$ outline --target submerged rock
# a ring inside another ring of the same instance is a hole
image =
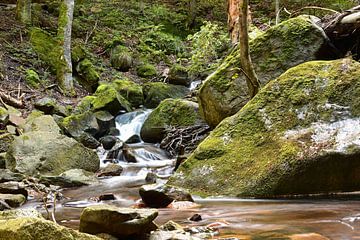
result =
[[[183,86],[177,85],[168,84],[160,82],[152,82],[150,83],[144,84],[143,90],[144,94],[145,101],[144,105],[148,108],[156,108],[160,103],[162,101],[168,98],[182,98],[185,96],[189,93],[189,89]]]
[[[167,207],[168,205],[174,201],[189,201],[193,202],[193,200],[190,194],[184,190],[182,189],[170,186],[160,185],[155,184],[153,185],[146,185],[142,186],[139,190],[139,193],[142,199],[142,200],[148,207],[161,208]]]
[[[199,194],[248,197],[269,197],[292,194],[324,193],[338,191],[349,191],[360,190],[360,177],[358,173],[360,169],[360,63],[347,59],[332,61],[317,61],[305,63],[289,70],[277,79],[271,82],[258,93],[246,106],[233,116],[226,119],[204,140],[187,160],[182,164],[173,177],[169,180],[169,184],[183,187]]]
[[[153,221],[157,216],[158,214],[157,210],[151,209],[140,209],[122,208],[118,208],[113,206],[105,205],[94,206],[85,208],[81,214],[80,223],[80,231],[92,234],[105,233],[112,235],[121,239],[127,239],[138,236],[139,238],[134,239],[138,239],[145,234],[153,230],[157,229],[157,228]]]
[[[164,130],[167,128],[176,127],[182,127],[191,126],[199,124],[205,124],[201,117],[199,113],[198,104],[187,100],[179,99],[167,99],[162,101],[158,107],[151,113],[145,121],[141,129],[141,138],[146,142],[161,142],[165,134]]]
[[[76,231],[59,225],[53,222],[38,218],[24,217],[19,218],[4,220],[0,220],[0,239],[23,240],[28,240],[32,239],[41,240],[55,239],[62,240],[74,239],[81,240],[101,240],[101,238],[87,234]]]
[[[6,162],[6,167],[12,171],[16,171],[24,174],[31,175],[41,174],[48,175],[57,175],[67,170],[78,168],[86,170],[91,172],[95,172],[99,169],[100,161],[96,153],[90,149],[86,148],[75,140],[60,134],[52,132],[36,131],[32,131],[15,138],[15,139],[7,153]]]
[[[327,46],[328,40],[323,30],[313,22],[312,17],[308,16],[301,16],[291,19],[273,27],[250,42],[251,57],[257,74],[262,87],[268,82],[278,77],[288,69],[301,63],[317,59],[328,59],[328,56],[323,56],[322,53],[331,53],[331,48]],[[242,108],[249,100],[248,88],[246,83],[246,79],[240,68],[240,51],[237,47],[224,61],[216,71],[208,77],[202,86],[198,95],[199,101],[200,109],[208,124],[213,127],[220,123],[223,119],[234,114]]]

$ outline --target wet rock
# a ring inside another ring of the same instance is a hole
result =
[[[157,179],[157,175],[155,173],[149,172],[148,174],[147,172],[147,176],[146,174],[145,180],[147,184],[151,184],[156,183]]]
[[[178,230],[174,231],[156,231],[152,233],[151,234],[149,240],[201,240],[202,238],[195,237],[190,235],[190,234],[180,230],[181,231]]]
[[[97,149],[101,144],[97,139],[88,133],[84,132],[81,136],[77,138],[78,141],[86,147],[92,149]]]
[[[305,63],[291,69],[265,86],[246,106],[235,115],[224,120],[197,148],[170,179],[169,184],[183,187],[199,194],[244,197],[270,197],[287,195],[352,191],[360,190],[360,127],[360,64],[350,59],[341,59],[333,61],[315,61]]]
[[[201,215],[197,214],[195,214],[188,220],[197,222],[199,221],[202,221],[202,219]]]
[[[109,135],[114,136],[119,136],[120,135],[120,131],[115,127],[111,127],[110,129],[109,127],[108,133]]]
[[[96,236],[104,240],[117,240],[119,239],[109,234],[103,233],[99,233],[101,234],[96,234]]]
[[[86,185],[97,184],[98,182],[97,178],[95,177],[94,173],[85,171],[86,170],[80,169],[72,169],[63,173],[58,176],[41,176],[40,178],[40,182],[45,184],[48,185],[54,185],[67,188],[72,187],[78,187]]]
[[[122,173],[123,169],[120,165],[116,164],[109,164],[104,168],[100,169],[100,170],[97,175],[98,177],[113,176],[118,176]]]
[[[3,211],[11,209],[11,207],[4,201],[0,200],[0,213]]]
[[[168,76],[168,81],[170,84],[187,86],[188,88],[189,84],[190,86],[191,80],[189,77],[188,70],[184,67],[178,64],[174,64],[170,69]]]
[[[46,98],[39,99],[34,105],[35,108],[45,113],[46,114],[50,114],[50,115],[54,114],[65,117],[69,115],[69,111],[67,110],[65,106],[58,104],[58,102],[56,99],[52,98],[44,97]]]
[[[183,227],[179,224],[170,220],[170,221],[167,222],[163,225],[159,227],[159,230],[168,231],[183,230]]]
[[[3,183],[0,183],[0,194],[20,194],[24,196],[25,196],[26,199],[28,197],[28,193],[26,189],[25,189],[23,185],[17,182],[7,182]]]
[[[109,160],[118,159],[120,152],[121,152],[124,145],[125,144],[121,141],[117,141],[115,145],[109,150],[109,153],[108,153],[106,158]]]
[[[105,201],[116,200],[116,198],[114,194],[110,193],[106,194],[103,194],[99,196],[99,201]]]
[[[25,133],[33,131],[43,131],[56,133],[60,133],[60,128],[52,116],[48,115],[35,116],[33,117],[30,115],[26,120],[26,122],[24,126],[23,125],[23,129]]]
[[[92,240],[101,240],[101,238],[87,234],[76,231],[59,225],[53,222],[38,218],[24,217],[19,218],[4,220],[0,220],[0,239],[22,240],[27,239],[47,240],[48,239],[63,239]]]
[[[115,127],[115,120],[114,116],[107,111],[99,111],[94,113],[96,119],[99,127],[99,132],[98,130],[97,136],[102,136],[111,128]]]
[[[100,140],[100,141],[102,145],[105,150],[109,150],[113,148],[118,140],[118,138],[114,136],[108,135],[109,136],[102,137]]]
[[[150,114],[144,123],[141,129],[141,138],[146,142],[154,142],[152,143],[160,142],[164,137],[165,132],[163,131],[167,128],[176,127],[182,127],[191,126],[199,124],[205,124],[200,115],[199,112],[198,104],[187,100],[179,99],[167,99],[162,101],[158,107],[152,112]]]
[[[128,239],[132,237],[136,239],[140,239],[140,237],[147,233],[157,228],[153,221],[157,217],[158,213],[155,209],[140,209],[122,208],[118,208],[113,206],[105,205],[94,206],[85,208],[81,214],[80,223],[80,232],[86,232],[92,234],[103,233],[107,233],[121,239]],[[139,238],[135,238],[137,235]]]
[[[24,195],[20,194],[1,194],[0,192],[0,202],[4,202],[10,206],[11,208],[15,208],[19,207],[25,203],[26,201],[26,199]]]
[[[140,136],[136,135],[131,136],[128,140],[127,139],[125,143],[127,144],[131,144],[140,143],[141,141],[141,140]]]
[[[18,182],[22,181],[25,177],[25,176],[19,173],[15,173],[10,171],[11,170],[5,169],[0,169],[0,183],[13,181]]]
[[[0,212],[0,220],[5,220],[21,218],[25,217],[38,218],[43,219],[43,217],[41,214],[41,213],[34,209],[28,208],[30,209],[19,209],[6,211]]]
[[[169,204],[176,200],[177,201],[191,201],[193,202],[191,195],[184,190],[179,188],[177,188],[170,186],[158,184],[154,184],[152,185],[146,185],[142,186],[139,190],[139,193],[142,199],[142,200],[148,207],[161,208],[167,207]]]
[[[15,138],[7,153],[6,163],[6,167],[11,170],[30,175],[42,174],[45,175],[57,175],[67,170],[74,169],[83,169],[88,171],[95,172],[99,169],[100,161],[96,153],[71,138],[52,132],[36,131],[32,131]]]
[[[250,42],[251,57],[257,74],[262,86],[279,76],[290,68],[305,62],[318,59],[330,59],[326,56],[321,56],[325,52],[331,54],[331,47],[326,46],[328,42],[326,35],[322,29],[313,22],[312,17],[306,16],[300,16],[283,22],[271,28]],[[223,119],[236,113],[250,100],[248,94],[248,88],[246,84],[246,77],[237,66],[240,66],[239,46],[227,56],[224,61],[216,71],[207,78],[200,90],[198,94],[200,109],[207,123],[213,128],[223,120]],[[323,51],[326,47],[327,51]]]
[[[189,93],[189,89],[183,86],[168,84],[160,82],[151,82],[153,83],[148,83],[144,84],[143,89],[144,97],[145,101],[144,103],[145,107],[150,108],[156,108],[160,103],[162,101],[168,98],[182,98],[188,94]]]

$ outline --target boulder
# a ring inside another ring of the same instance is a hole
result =
[[[111,163],[112,164],[109,164],[105,167],[101,169],[100,170],[97,174],[98,177],[113,176],[118,176],[122,173],[123,169],[120,165]]]
[[[97,89],[94,95],[96,98],[93,99],[91,103],[93,107],[92,107],[94,111],[100,110],[104,110],[110,112],[113,116],[117,115],[120,111],[127,111],[127,112],[131,111],[131,105],[124,97],[120,95],[113,85],[109,84],[101,84]]]
[[[80,138],[84,133],[88,133],[93,136],[95,136],[99,131],[99,125],[95,116],[93,112],[89,111],[88,111],[81,114],[74,114],[68,117],[64,118],[60,124],[64,131],[76,139],[80,139]]]
[[[143,89],[145,101],[144,103],[145,107],[150,108],[156,108],[160,103],[162,101],[168,98],[182,98],[186,96],[189,92],[189,89],[184,86],[168,84],[160,82],[151,82],[153,83],[148,83],[144,84]]]
[[[189,76],[188,71],[186,68],[181,65],[177,64],[176,64],[172,66],[169,71],[168,78],[167,78],[169,83],[171,84],[178,85],[182,85],[188,87],[190,86],[191,80]]]
[[[97,136],[102,136],[108,132],[110,128],[115,127],[115,120],[114,116],[107,111],[99,111],[94,113],[96,119],[99,127],[99,132],[98,130]]]
[[[112,82],[112,83],[117,91],[119,92],[121,96],[122,96],[129,101],[128,102],[133,106],[131,107],[137,108],[143,105],[144,101],[143,91],[141,86],[127,79],[118,79]]]
[[[7,153],[6,167],[12,171],[16,171],[24,174],[31,175],[41,174],[48,175],[57,175],[67,170],[78,168],[92,172],[96,172],[99,168],[100,160],[95,152],[85,147],[73,139],[57,133],[41,131],[32,131],[15,138]]]
[[[34,107],[39,110],[45,113],[46,114],[57,114],[57,115],[65,117],[69,115],[69,111],[67,110],[65,106],[58,104],[58,102],[57,100],[53,98],[45,97],[46,98],[42,98],[35,102]]]
[[[136,135],[132,135],[125,143],[127,144],[131,144],[140,143],[142,141],[140,137],[141,136]]]
[[[331,48],[326,46],[328,42],[326,35],[322,29],[316,25],[310,16],[300,16],[283,22],[273,27],[258,36],[250,42],[250,49],[252,61],[262,87],[268,82],[278,77],[288,69],[301,63],[317,59],[326,59],[330,58],[321,54],[325,53],[331,53]],[[213,127],[220,123],[223,119],[236,113],[249,101],[249,95],[245,76],[241,70],[240,65],[240,51],[238,46],[225,59],[218,69],[208,77],[200,89],[198,97],[201,112],[208,124]]]
[[[109,136],[102,137],[100,140],[100,141],[102,145],[105,150],[109,150],[113,148],[117,142],[118,140],[119,142],[118,138],[114,136],[108,135]]]
[[[97,178],[95,177],[94,173],[88,172],[82,169],[72,169],[63,173],[58,176],[41,176],[40,181],[45,184],[50,185],[54,185],[62,187],[77,187],[86,185],[97,184],[98,182]]]
[[[84,232],[92,234],[105,233],[112,235],[121,239],[128,239],[132,237],[139,236],[139,238],[134,239],[141,239],[140,237],[147,233],[157,228],[153,221],[157,217],[158,213],[157,210],[151,209],[140,209],[122,208],[118,208],[113,206],[105,205],[98,205],[96,206],[88,207],[84,209],[81,215],[80,220],[80,232]]]
[[[8,220],[13,219],[26,217],[37,218],[43,219],[43,217],[41,214],[41,213],[34,209],[28,208],[30,209],[20,209],[5,211],[0,212],[0,220]]]
[[[49,221],[40,218],[24,217],[19,218],[4,220],[0,220],[0,239],[23,240],[30,240],[34,239],[39,240],[46,240],[50,239],[65,240],[75,239],[80,240],[101,240],[101,238],[87,234],[76,231],[59,225],[53,222]]]
[[[23,125],[23,130],[25,133],[33,131],[43,131],[57,133],[59,134],[61,130],[58,125],[55,121],[53,117],[49,115],[42,115],[40,116],[35,117],[31,117],[29,116],[26,120],[26,122],[24,126]]]
[[[200,238],[193,236],[191,236],[190,233],[186,233],[186,232],[181,230],[167,231],[158,230],[151,233],[149,240],[200,240],[204,238]],[[235,240],[235,238],[230,238],[233,239]]]
[[[277,79],[269,83],[242,109],[235,115],[224,120],[219,125],[198,147],[180,167],[168,183],[172,185],[184,187],[197,194],[245,197],[269,197],[298,194],[326,193],[340,191],[349,191],[360,190],[360,127],[360,63],[347,59],[342,59],[333,61],[315,61],[302,64],[289,70]]]
[[[91,92],[95,91],[99,84],[99,82],[100,76],[92,62],[88,59],[85,59],[81,61],[76,65],[76,71],[79,77],[78,80],[81,85],[86,89]]]
[[[18,182],[22,181],[25,177],[25,176],[19,173],[14,173],[7,169],[0,169],[0,183],[13,181]]]
[[[0,202],[4,202],[10,206],[11,208],[15,208],[19,207],[25,203],[26,201],[26,199],[24,195],[20,194],[1,194],[0,192]]]
[[[187,100],[179,99],[167,99],[162,101],[158,107],[151,113],[145,121],[141,129],[141,138],[146,142],[161,142],[165,134],[164,130],[167,128],[176,127],[182,127],[191,126],[199,124],[205,124],[201,117],[199,113],[198,104]]]
[[[39,88],[39,86],[41,82],[40,78],[37,72],[31,69],[27,69],[25,72],[25,80],[26,84],[35,89]]]
[[[146,185],[142,186],[139,190],[139,193],[142,199],[142,200],[148,207],[161,208],[167,207],[168,205],[174,201],[189,201],[193,202],[193,200],[190,194],[184,190],[180,188],[165,185],[159,184],[154,184],[150,185]]]
[[[126,72],[132,67],[133,63],[133,58],[132,58],[130,50],[127,47],[119,45],[120,46],[117,46],[111,50],[110,57],[111,65],[115,68],[123,72]]]
[[[138,76],[145,78],[149,78],[154,77],[157,75],[157,70],[155,66],[149,63],[143,63],[139,65],[136,70]]]
[[[20,194],[26,197],[24,198],[27,198],[28,194],[27,190],[25,188],[21,183],[12,181],[10,182],[8,182],[0,183],[0,194]]]

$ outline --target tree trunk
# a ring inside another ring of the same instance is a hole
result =
[[[280,0],[275,0],[275,7],[276,21],[276,25],[278,25],[280,21]]]
[[[249,48],[248,23],[248,8],[249,0],[240,0],[239,8],[240,12],[240,17],[239,21],[240,29],[240,56],[241,66],[244,74],[245,74],[250,96],[252,98],[257,94],[260,88],[260,85],[251,60]]]
[[[73,83],[72,71],[71,52],[71,37],[73,16],[74,6],[74,0],[64,0],[62,4],[61,4],[58,23],[58,39],[60,44],[61,54],[61,59],[62,65],[59,69],[57,73],[57,77],[59,82],[59,85],[65,95],[70,95],[70,96],[75,94]]]
[[[31,22],[31,0],[17,0],[16,16],[18,20],[25,24],[30,24]]]
[[[232,44],[235,45],[238,43],[239,39],[239,15],[240,17],[239,4],[240,0],[228,0],[228,27],[231,40]]]

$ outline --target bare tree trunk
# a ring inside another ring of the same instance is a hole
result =
[[[239,18],[240,14],[239,7],[239,1],[241,0],[228,0],[228,27],[231,40],[232,44],[235,45],[238,43],[239,39]]]
[[[72,26],[74,6],[74,0],[63,0],[63,3],[61,4],[58,23],[58,38],[61,45],[61,59],[62,65],[59,69],[57,74],[58,82],[59,80],[59,85],[65,95],[74,95],[75,93],[74,89],[72,73],[71,50],[71,40]]]
[[[22,22],[23,23],[27,24],[31,23],[31,0],[17,0],[16,16],[18,20]]]
[[[241,66],[244,73],[246,77],[248,87],[250,96],[252,98],[257,94],[260,88],[260,85],[251,60],[249,48],[248,23],[248,15],[249,9],[248,11],[249,0],[240,0],[239,8],[240,10],[240,18],[239,22],[240,28],[240,56]]]

